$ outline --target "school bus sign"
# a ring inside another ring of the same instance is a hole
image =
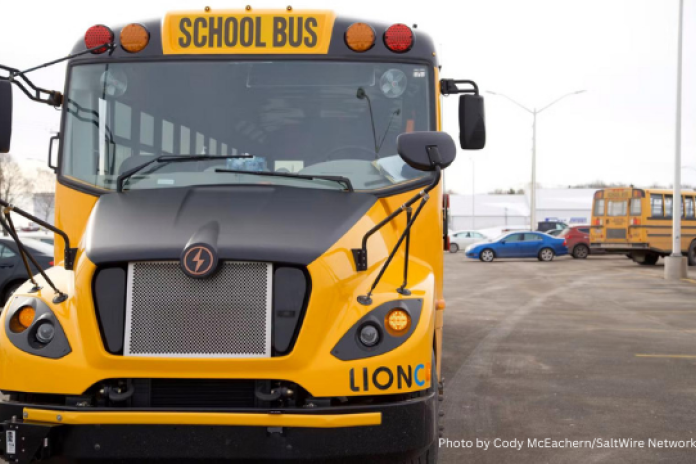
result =
[[[319,10],[306,10],[296,13],[284,10],[266,10],[262,13],[253,13],[249,11],[230,10],[201,12],[196,11],[172,12],[165,17],[162,41],[164,54],[327,54],[335,17],[334,12]]]

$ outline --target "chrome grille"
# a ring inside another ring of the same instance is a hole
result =
[[[237,262],[222,262],[217,272],[208,278],[196,279],[188,277],[181,269],[178,262],[129,262],[128,271],[124,356],[182,357],[222,357],[237,358],[270,357],[272,266],[267,263]]]

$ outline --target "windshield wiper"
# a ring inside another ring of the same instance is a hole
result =
[[[187,162],[205,160],[234,159],[240,159],[253,158],[253,155],[230,155],[226,156],[208,155],[188,155],[184,156],[170,155],[162,155],[135,167],[119,175],[117,179],[117,192],[121,193],[125,182],[128,178],[150,165],[156,163]]]
[[[280,172],[251,171],[220,169],[216,169],[215,172],[242,174],[275,177],[283,177],[299,179],[316,180],[325,180],[337,182],[343,184],[346,188],[347,191],[351,192],[355,191],[349,178],[341,176],[319,175],[303,174],[299,174]]]

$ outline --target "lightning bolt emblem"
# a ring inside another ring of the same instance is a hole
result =
[[[196,267],[194,272],[198,272],[200,268],[205,261],[204,259],[201,259],[202,248],[199,248],[199,249],[196,255],[192,260],[196,263]]]

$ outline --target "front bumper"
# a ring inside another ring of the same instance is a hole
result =
[[[370,406],[303,409],[296,412],[272,411],[261,413],[178,411],[158,412],[151,410],[117,412],[113,409],[81,408],[41,409],[37,406],[10,402],[0,404],[0,415],[3,431],[0,437],[0,456],[11,462],[27,463],[39,458],[58,457],[85,460],[132,460],[155,459],[189,460],[230,459],[288,460],[309,459],[321,461],[344,458],[369,458],[368,462],[378,462],[383,458],[406,458],[416,455],[433,443],[437,436],[437,394],[431,393],[413,400]]]

